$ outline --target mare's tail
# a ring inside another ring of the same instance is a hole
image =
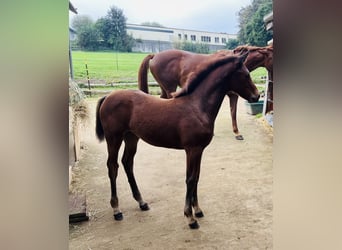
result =
[[[99,114],[99,110],[102,104],[106,97],[107,96],[105,96],[100,99],[99,99],[96,110],[96,132],[97,138],[101,141],[105,140],[104,139],[104,132],[101,122]]]
[[[143,59],[143,60],[140,66],[138,76],[138,86],[140,90],[146,93],[148,93],[148,77],[149,61],[155,56],[152,54],[148,55]]]

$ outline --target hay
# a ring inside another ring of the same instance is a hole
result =
[[[71,80],[69,82],[69,106],[73,106],[81,101],[85,98],[85,94],[83,92],[79,87],[77,83]]]
[[[72,110],[72,117],[71,122],[73,125],[78,118],[79,118],[83,121],[84,121],[88,118],[89,114],[88,108],[86,102],[84,101],[85,97],[85,95],[81,89],[79,87],[76,82],[75,82],[71,80],[69,82],[69,106],[71,106]]]
[[[257,118],[257,120],[268,134],[273,137],[273,128],[268,122],[265,118],[266,117],[261,116],[260,118]]]

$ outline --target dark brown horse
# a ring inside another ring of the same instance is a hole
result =
[[[233,54],[241,54],[241,51],[237,50],[236,51],[222,50],[212,55],[208,55],[192,53],[180,50],[167,50],[154,55],[147,55],[142,62],[139,70],[138,79],[139,89],[147,93],[148,93],[148,82],[147,78],[148,70],[149,69],[161,88],[161,98],[170,98],[172,93],[177,89],[177,86],[184,87],[190,74],[197,66],[199,64],[208,60],[212,57],[218,56],[216,54],[226,55]],[[236,116],[237,114],[237,107],[238,95],[232,91],[227,93],[230,103],[230,110],[231,114],[233,131],[236,139],[243,140],[243,136],[239,132]],[[265,58],[260,56],[255,46],[247,58],[245,63],[249,71],[251,71],[260,66],[264,66]],[[241,46],[242,52],[248,51],[248,47],[244,45],[243,50]],[[263,47],[260,47],[261,55],[265,55]]]
[[[142,210],[148,210],[149,206],[142,198],[133,173],[133,163],[139,138],[155,146],[178,149],[184,149],[186,153],[186,193],[184,213],[191,229],[200,227],[193,216],[192,207],[196,217],[202,217],[203,213],[198,204],[197,191],[197,185],[199,178],[202,153],[213,137],[214,122],[225,95],[226,91],[234,91],[247,100],[251,102],[257,101],[259,97],[258,91],[252,82],[248,71],[243,63],[247,55],[239,56],[229,56],[219,55],[211,58],[204,63],[198,65],[195,70],[188,76],[186,87],[175,93],[171,99],[161,99],[138,90],[118,90],[99,100],[96,112],[96,134],[100,141],[106,138],[108,153],[107,165],[111,187],[111,205],[114,211],[115,220],[121,220],[123,216],[119,208],[116,186],[116,182],[118,167],[118,152],[123,140],[125,145],[122,161],[133,195]]]

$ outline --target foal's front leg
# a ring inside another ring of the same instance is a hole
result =
[[[188,224],[191,229],[196,229],[200,227],[197,221],[193,216],[192,209],[194,206],[196,217],[200,217],[204,216],[198,204],[197,193],[197,186],[199,178],[200,172],[201,156],[202,158],[203,148],[193,148],[186,150],[187,158],[186,185],[187,186],[186,191],[185,205],[184,210],[184,214],[188,220]]]

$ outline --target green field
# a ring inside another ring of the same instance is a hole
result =
[[[75,82],[87,84],[86,64],[87,65],[89,77],[91,83],[104,83],[109,85],[113,84],[128,83],[137,83],[137,77],[140,64],[147,53],[127,53],[105,52],[95,52],[73,51],[72,56]],[[255,83],[263,83],[262,76],[266,76],[266,70],[263,68],[259,68],[251,73],[252,78]],[[149,74],[149,81],[155,81],[150,73]]]
[[[74,77],[76,81],[87,80],[86,68],[86,64],[87,64],[90,81],[96,83],[104,83],[108,84],[113,83],[130,83],[137,82],[137,77],[138,71],[140,64],[143,59],[147,54],[143,53],[126,53],[104,52],[93,52],[73,51],[72,54],[74,73]]]

